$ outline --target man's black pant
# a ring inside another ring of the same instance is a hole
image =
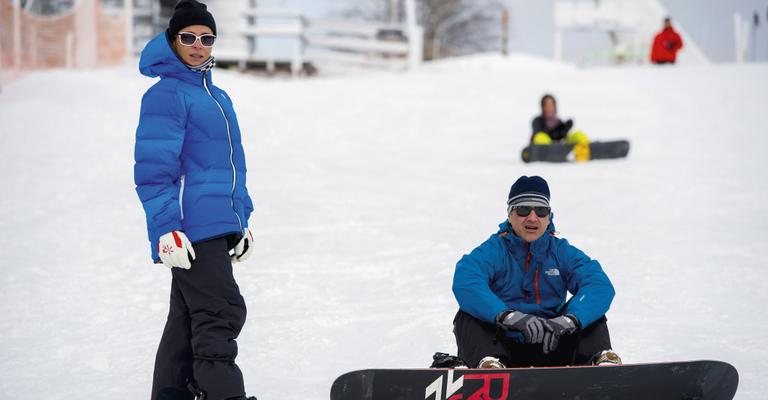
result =
[[[240,370],[234,361],[237,354],[236,339],[245,321],[246,307],[233,276],[227,237],[193,244],[196,256],[189,270],[172,267],[172,278],[169,314],[156,357],[152,393],[152,400],[193,400],[193,395],[187,388],[188,382],[196,382],[200,389],[207,393],[207,400],[221,400],[244,395],[243,378]]]
[[[555,351],[545,355],[542,344],[531,344],[517,343],[509,338],[493,324],[484,322],[473,317],[469,314],[459,310],[454,319],[454,328],[458,349],[458,355],[472,368],[477,367],[481,359],[487,356],[499,358],[504,365],[508,367],[583,365],[589,363],[595,354],[611,348],[610,339],[605,316],[575,334],[562,336]]]

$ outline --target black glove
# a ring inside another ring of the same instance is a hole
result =
[[[565,122],[561,122],[550,134],[551,138],[556,141],[562,140],[566,138],[568,133],[573,125],[573,121],[570,119]]]
[[[569,314],[550,319],[544,321],[546,328],[543,340],[543,353],[547,354],[554,351],[557,347],[561,336],[573,333],[578,329],[579,326],[578,319]]]
[[[517,311],[506,311],[499,314],[496,319],[498,326],[508,331],[517,331],[522,333],[526,343],[542,343],[545,338],[545,324],[546,320],[542,318]]]

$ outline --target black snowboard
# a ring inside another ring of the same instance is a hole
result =
[[[524,148],[521,155],[524,162],[533,162],[537,161],[550,162],[563,162],[574,161],[573,149],[574,145],[563,143],[554,143],[547,145],[529,145]],[[630,146],[629,142],[625,140],[601,142],[597,141],[589,143],[590,151],[590,159],[609,159],[622,158],[627,156],[629,152]]]
[[[374,369],[349,372],[336,379],[331,388],[330,400],[500,400],[579,399],[583,400],[600,399],[680,399],[731,400],[735,394],[738,384],[738,373],[732,365],[719,361],[689,361],[611,366],[496,369]]]

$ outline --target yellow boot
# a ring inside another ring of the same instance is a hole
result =
[[[586,134],[582,131],[576,131],[566,136],[566,143],[573,144],[573,152],[575,161],[582,162],[590,160],[590,153],[589,140]]]
[[[545,132],[538,132],[533,136],[532,143],[535,145],[548,145],[552,144],[552,140],[550,136]]]

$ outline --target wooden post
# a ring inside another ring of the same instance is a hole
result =
[[[67,32],[65,39],[65,66],[68,70],[74,68],[74,36],[73,32]]]
[[[405,0],[405,15],[408,39],[408,68],[412,70],[418,67],[421,63],[423,59],[423,29],[417,25],[415,4],[414,0]]]
[[[32,69],[40,68],[39,62],[39,58],[37,33],[37,29],[31,29],[30,32],[30,45],[31,49],[30,53],[32,57],[31,58],[31,63],[29,64]]]
[[[507,57],[508,53],[508,49],[509,27],[509,14],[508,10],[505,6],[503,9],[502,7],[501,18],[502,27],[501,34],[501,54]]]
[[[744,63],[744,47],[743,39],[742,18],[738,13],[734,13],[734,34],[735,44],[734,42],[735,50],[735,59],[736,63]]]
[[[131,55],[137,53],[137,49],[135,49],[134,36],[134,29],[133,6],[133,0],[123,0],[123,13],[125,20],[125,42],[126,54]]]
[[[399,0],[390,0],[389,2],[388,13],[388,19],[390,23],[394,23],[398,22],[399,18]]]
[[[299,77],[303,68],[304,60],[304,38],[303,40],[304,34],[303,16],[299,18],[299,23],[301,28],[299,34],[293,38],[294,42],[292,58],[290,67],[291,71],[292,77]]]
[[[554,46],[553,57],[555,61],[560,62],[562,59],[562,44],[563,32],[561,28],[556,28],[554,36]]]
[[[75,31],[74,40],[75,44],[74,55],[74,63],[75,67],[84,68],[91,68],[97,65],[98,59],[97,43],[96,34],[97,30],[96,23],[96,5],[95,0],[81,0],[76,3],[77,7],[75,11]]]
[[[20,0],[14,0],[13,15],[13,55],[14,65],[15,69],[20,70],[21,68],[21,37],[22,33],[21,28],[21,5]]]

